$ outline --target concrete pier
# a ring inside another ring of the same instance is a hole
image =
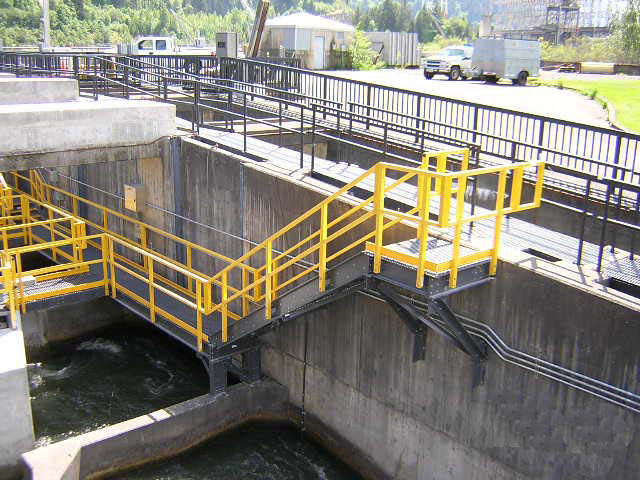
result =
[[[0,479],[13,478],[18,474],[18,466],[20,455],[33,448],[34,440],[28,378],[22,332],[19,330],[1,329],[0,335]]]
[[[217,396],[206,395],[111,426],[25,453],[21,459],[26,480],[79,480],[130,468],[143,463],[175,455],[215,435],[247,422],[258,420],[285,420],[287,413],[287,389],[272,381],[262,381],[251,385],[240,384]]]

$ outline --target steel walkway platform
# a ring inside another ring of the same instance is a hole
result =
[[[510,217],[502,225],[501,246],[507,247],[523,251],[529,249],[569,262],[575,262],[575,255],[580,243],[579,239],[515,218]],[[277,173],[288,175],[298,174],[302,171],[308,172],[311,167],[311,157],[307,154],[303,155],[303,169],[300,168],[300,153],[286,148],[271,144],[256,138],[247,137],[246,153],[252,158],[261,162],[264,166]],[[348,183],[362,174],[365,170],[353,164],[341,163],[315,158],[314,163],[313,177],[340,187]],[[242,134],[210,129],[201,129],[197,137],[206,142],[236,153],[244,153],[244,138]],[[490,221],[474,222],[472,233],[466,235],[465,240],[470,242],[481,241],[492,237],[494,229],[494,222]],[[416,187],[404,183],[389,196],[406,206],[416,204]],[[583,242],[583,264],[596,264],[599,254],[599,246],[588,242]],[[375,187],[370,179],[360,183],[361,188],[371,193]],[[615,265],[615,258],[606,247],[605,265]],[[190,129],[190,122],[179,121],[182,126]],[[465,203],[465,210],[470,212],[471,204]],[[486,209],[475,207],[478,214]]]

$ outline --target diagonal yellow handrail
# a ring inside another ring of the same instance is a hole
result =
[[[98,208],[106,216],[101,226],[86,219],[87,224],[106,232],[108,239],[105,261],[109,264],[110,294],[121,291],[149,308],[152,322],[158,313],[196,336],[199,349],[209,339],[203,332],[203,320],[215,318],[220,320],[221,341],[229,340],[229,319],[237,320],[263,308],[266,320],[271,320],[273,301],[285,291],[313,278],[317,278],[319,292],[328,288],[327,273],[335,263],[347,258],[362,245],[373,255],[373,273],[380,273],[383,258],[395,259],[416,267],[416,287],[422,288],[426,272],[438,273],[449,270],[449,287],[456,287],[459,267],[481,260],[489,260],[489,274],[496,274],[502,221],[505,215],[540,206],[544,173],[544,162],[531,162],[492,167],[470,169],[468,150],[426,154],[420,167],[408,167],[380,162],[357,177],[238,258],[233,260],[168,233],[47,184],[35,173],[25,180],[31,182],[34,199],[49,204],[53,191],[69,196],[73,204],[71,215],[77,216],[79,201]],[[196,270],[189,259],[186,265],[150,250],[148,245],[109,229],[107,219],[110,215],[130,221],[147,231],[158,232],[166,237],[225,261],[227,265],[210,276]],[[491,176],[497,178],[497,200],[494,208],[479,208],[473,213],[465,202],[466,188],[470,177]],[[484,250],[462,249],[462,229],[465,224],[487,220],[494,222],[492,245]],[[197,310],[196,327],[157,309],[154,302],[155,292],[162,292]],[[385,232],[395,225],[404,225],[394,231],[394,244],[398,235],[417,239],[417,254],[402,254],[385,246]],[[116,269],[150,283],[149,299],[141,298],[116,281]],[[428,241],[432,236],[445,236],[451,240],[451,258],[437,262],[428,257]],[[160,276],[153,265],[161,265],[188,278],[188,291]],[[130,261],[115,252],[114,244],[139,254],[144,261],[133,269]],[[533,170],[533,193],[523,194],[524,172]],[[358,200],[344,196],[354,189],[373,192],[367,198]],[[451,155],[462,156],[456,171],[448,171]],[[403,210],[390,209],[391,201],[408,206]],[[522,201],[525,196],[533,197],[529,202]],[[15,179],[26,178],[14,173]]]

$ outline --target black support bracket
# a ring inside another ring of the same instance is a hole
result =
[[[404,322],[414,335],[413,361],[424,360],[426,347],[426,336],[428,329],[433,330],[472,358],[474,363],[472,379],[472,386],[475,387],[483,383],[485,378],[487,353],[486,345],[475,340],[457,318],[443,299],[434,299],[429,301],[429,313],[435,314],[440,321],[436,321],[429,315],[422,314],[407,300],[394,291],[390,286],[378,282],[375,287],[380,296],[387,302]]]

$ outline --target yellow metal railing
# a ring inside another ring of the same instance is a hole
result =
[[[33,201],[50,205],[55,191],[70,205],[70,212],[64,212],[77,220],[80,202],[94,209],[102,222],[84,218],[87,225],[104,233],[87,237],[88,244],[101,249],[105,270],[105,293],[125,295],[148,308],[153,322],[158,314],[196,337],[199,350],[208,339],[204,333],[203,318],[214,313],[220,321],[222,342],[228,341],[228,324],[262,308],[267,319],[271,319],[273,302],[286,291],[317,276],[320,291],[327,289],[327,272],[332,265],[365,248],[373,255],[374,272],[380,273],[383,256],[416,266],[416,287],[423,287],[425,273],[450,271],[450,287],[456,287],[458,270],[463,265],[489,259],[491,275],[496,273],[502,222],[504,215],[540,206],[544,170],[544,162],[531,162],[490,168],[468,169],[468,150],[427,154],[418,168],[379,163],[238,258],[234,260],[118,212],[48,184],[35,171],[27,177],[13,172],[15,186],[21,180],[30,182]],[[478,209],[473,214],[464,202],[467,184],[471,177],[492,176],[497,180],[497,198],[494,209]],[[468,248],[461,255],[462,233],[464,224],[492,220],[494,227],[493,237],[487,248]],[[391,226],[404,224],[406,239],[417,238],[418,251],[415,255],[403,254],[385,246],[385,234]],[[149,233],[185,246],[188,260],[182,263],[151,249],[148,240]],[[158,292],[183,304],[195,315],[195,326],[157,305],[156,296]],[[451,257],[439,261],[429,260],[427,250],[430,237],[447,237],[451,242]],[[192,255],[195,250],[226,265],[213,275],[204,274],[193,267]],[[121,272],[147,284],[149,290],[144,298],[117,280],[117,272]],[[111,217],[138,228],[138,238],[129,238],[123,233],[130,229],[114,230],[110,224]],[[346,209],[343,196],[356,188],[374,192],[363,200],[348,200]],[[524,171],[529,171],[534,184],[530,201],[523,201]],[[452,154],[461,155],[459,171],[447,171],[447,162]],[[395,200],[408,206],[404,212],[391,209],[385,201]],[[179,275],[186,279],[187,287],[178,284]],[[2,275],[12,275],[11,269],[4,269]]]
[[[88,272],[92,265],[101,263],[103,259],[89,260],[76,260],[28,270],[23,270],[23,256],[28,253],[41,252],[55,248],[72,248],[79,242],[87,242],[93,240],[103,241],[101,235],[94,235],[23,246],[6,249],[2,253],[2,265],[7,267],[8,280],[3,285],[10,301],[9,308],[13,314],[15,310],[20,309],[24,314],[27,303],[51,297],[98,287],[104,285],[105,280],[76,284],[61,288],[57,287],[53,289],[40,288],[30,294],[25,287],[25,277],[33,277],[34,281],[41,282],[54,278]]]
[[[3,282],[1,292],[5,297],[6,307],[10,313],[11,328],[16,328],[17,311],[25,312],[27,303],[70,293],[75,293],[96,288],[104,288],[104,294],[115,298],[119,295],[123,295],[148,308],[151,321],[155,323],[157,316],[161,316],[196,337],[198,349],[202,350],[203,342],[207,342],[209,338],[204,332],[203,318],[204,314],[203,287],[207,279],[180,268],[158,256],[108,234],[98,234],[78,238],[5,249],[0,255],[0,274]],[[26,254],[56,248],[70,247],[78,241],[96,245],[98,254],[96,258],[79,262],[58,264],[24,271],[22,267],[22,256]],[[25,285],[25,277],[36,277],[39,282],[73,268],[74,273],[80,267],[89,272],[92,266],[99,266],[92,276],[88,277],[86,281],[76,281],[70,286],[47,288],[46,286],[30,291]],[[196,302],[170,289],[157,280],[157,273],[159,266],[170,270],[175,274],[181,274],[190,278],[196,285]],[[176,314],[164,309],[156,303],[157,291],[185,306],[194,313],[195,326],[190,325],[186,319],[179,318]],[[115,253],[117,248],[125,252],[135,253],[141,256],[141,265],[145,265],[146,273],[141,275]],[[131,284],[119,278],[124,273],[146,285],[146,297],[134,292]]]
[[[37,170],[30,170],[28,177],[15,172],[10,172],[14,186],[18,186],[18,181],[21,180],[30,184],[31,192],[21,192],[30,194],[35,198],[52,205],[55,192],[58,196],[57,202],[68,205],[69,209],[66,213],[76,218],[80,218],[80,205],[84,205],[94,211],[89,212],[82,219],[88,226],[126,242],[132,243],[143,250],[148,251],[179,268],[199,277],[210,279],[211,276],[194,268],[193,263],[194,254],[199,253],[210,259],[227,264],[233,263],[234,259],[182,238],[120,212],[74,194],[45,182]],[[158,242],[167,241],[183,246],[185,250],[186,263],[180,262],[151,248],[151,236],[156,234]],[[157,279],[168,287],[172,288],[195,299],[197,295],[196,285],[187,274],[186,287],[162,275],[158,275]],[[249,276],[256,276],[256,270],[245,264],[244,268]],[[123,234],[132,228],[136,231],[134,238]],[[131,267],[143,272],[146,266],[140,267],[130,262]],[[127,263],[128,259],[116,254],[119,260]]]
[[[458,267],[485,259],[490,259],[490,273],[495,274],[498,256],[501,225],[504,215],[539,206],[542,190],[544,162],[537,162],[453,172],[445,172],[446,154],[438,154],[436,171],[429,170],[429,160],[427,156],[419,169],[383,163],[379,163],[249,251],[213,276],[208,285],[215,291],[207,298],[221,298],[217,304],[207,304],[207,314],[220,311],[223,342],[228,341],[228,321],[246,316],[252,307],[265,309],[265,317],[270,320],[272,313],[272,302],[286,288],[313,275],[318,275],[320,292],[325,290],[328,264],[344,258],[357,247],[372,239],[365,247],[374,255],[374,273],[380,273],[382,257],[396,258],[400,255],[384,246],[384,234],[387,229],[401,222],[415,229],[420,251],[414,256],[403,255],[401,260],[417,266],[416,287],[422,288],[425,271],[438,272],[450,270],[450,287],[456,287]],[[464,197],[469,176],[498,175],[498,192],[495,210],[484,210],[478,214],[465,213]],[[466,223],[495,218],[495,232],[492,244],[489,248],[461,256],[460,249],[462,228]],[[439,263],[429,262],[427,258],[428,236],[435,230],[440,237],[453,227],[451,259]],[[373,185],[374,194],[331,219],[330,212],[340,208],[333,203],[353,188]],[[413,206],[404,213],[385,207],[385,199],[394,199],[395,195],[402,196],[401,187],[411,185],[416,192]],[[275,255],[274,248],[275,243],[288,244],[287,235],[295,229],[300,230],[304,222],[311,222],[314,232]],[[535,170],[536,178],[533,199],[526,203],[522,201],[523,174],[524,170]],[[259,277],[251,282],[236,270],[247,264],[253,265]],[[510,173],[512,177],[509,206],[505,205],[506,181]],[[284,272],[305,261],[306,266],[295,273]],[[238,287],[231,284],[232,276],[242,281]],[[468,156],[464,155],[463,167],[468,166]],[[399,178],[392,181],[387,174]],[[232,286],[237,290],[231,294]]]

